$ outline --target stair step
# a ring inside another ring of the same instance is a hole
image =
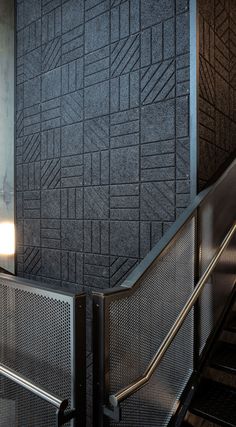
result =
[[[236,311],[232,311],[232,312],[226,325],[226,330],[228,330],[232,332],[235,332],[236,334]]]
[[[217,345],[214,353],[210,362],[210,365],[217,368],[231,373],[235,373],[236,375],[236,345],[222,341],[220,341]]]
[[[236,388],[232,388],[211,380],[203,379],[200,384],[200,385],[192,402],[189,410],[194,414],[222,426],[232,427],[236,427]]]

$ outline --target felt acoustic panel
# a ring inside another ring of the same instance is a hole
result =
[[[17,274],[72,288],[93,289],[119,285],[129,273],[149,251],[189,202],[189,2],[176,0],[127,0],[123,1],[77,0],[18,0],[16,4],[17,12],[17,126],[16,149],[17,177]]]

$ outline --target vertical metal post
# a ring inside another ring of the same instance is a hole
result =
[[[194,306],[194,343],[193,356],[194,370],[195,372],[198,368],[199,363],[200,341],[200,303],[198,298]],[[199,210],[197,207],[196,211],[195,220],[195,269],[194,267],[195,284],[195,286],[200,277],[200,264],[201,256],[200,249],[201,251],[200,242],[201,241],[200,234],[200,225]]]
[[[198,0],[190,0],[190,113],[190,181],[190,186],[191,200],[197,195],[198,191],[198,158],[199,154],[198,123],[198,102],[199,80],[199,25],[198,4]]]
[[[74,427],[82,426],[80,427],[86,426],[86,295],[75,296],[74,305],[74,337],[75,347],[73,355],[73,379],[74,381],[73,386],[73,390],[74,402],[72,402],[72,407],[76,408],[76,413],[75,420],[72,422]],[[82,367],[79,370],[78,366]]]
[[[198,0],[191,0],[190,3],[190,172],[191,198],[193,199],[198,193],[198,175],[199,153],[198,117],[199,75],[199,19]],[[194,312],[194,348],[193,352],[194,366],[195,370],[197,367],[199,358],[200,340],[200,305],[199,300],[195,303]],[[198,208],[195,218],[195,283],[197,283],[199,276],[199,262],[200,258],[199,235],[199,223]]]
[[[108,426],[108,419],[104,415],[103,410],[105,402],[105,395],[106,391],[105,386],[105,374],[106,376],[105,356],[105,299],[104,295],[100,294],[95,294],[93,297],[93,355],[94,357],[93,364],[93,423],[94,427],[103,427]]]

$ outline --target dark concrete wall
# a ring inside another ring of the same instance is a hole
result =
[[[230,154],[236,150],[236,4],[235,0],[199,0],[200,57],[199,100],[199,186],[202,188],[224,163],[229,158]]]
[[[16,147],[17,181],[17,274],[38,279],[58,285],[98,288],[118,285],[159,239],[189,201],[189,23],[188,0],[183,0],[17,0],[17,132]]]

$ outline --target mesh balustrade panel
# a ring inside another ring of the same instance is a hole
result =
[[[236,187],[235,183],[236,177],[236,162],[234,162],[223,177],[212,191],[200,205],[198,211],[199,234],[200,258],[200,276],[205,271],[220,245],[235,221],[236,203]],[[199,299],[200,317],[200,327],[199,331],[200,343],[200,354],[201,354],[222,314],[232,290],[235,282],[235,259],[236,247],[234,238],[224,252],[221,257],[213,273],[209,279]]]
[[[56,294],[39,293],[35,290],[24,290],[10,285],[1,278],[0,283],[0,362],[44,388],[62,398],[71,398],[72,392],[71,347],[72,343],[71,328],[71,304]],[[52,427],[56,425],[56,408],[0,375],[0,427]]]
[[[107,369],[108,373],[107,380],[110,385],[109,394],[115,393],[121,388],[127,385],[142,374],[173,324],[194,288],[194,251],[195,220],[193,217],[177,235],[175,239],[150,267],[130,295],[107,300],[106,307],[106,335],[108,336],[106,353],[109,357]],[[149,383],[143,388],[121,404],[122,412],[122,419],[120,423],[111,422],[112,427],[117,425],[128,427],[142,426],[153,427],[163,427],[167,425],[175,409],[176,404],[192,372],[193,366],[193,313],[190,312],[185,322]]]
[[[216,267],[215,268],[213,273],[207,282],[199,298],[200,312],[199,326],[200,328],[200,347],[199,352],[201,355],[218,321],[221,317],[230,295],[236,281],[236,268],[235,264],[236,258],[236,238],[234,237],[221,256]],[[205,262],[205,270],[209,262],[209,253],[212,259],[215,252],[214,248],[210,250],[209,248],[205,247],[202,251],[202,258]]]
[[[56,426],[56,412],[52,405],[35,396],[31,393],[14,384],[9,380],[2,378],[0,380],[0,412],[1,416],[0,423],[0,427],[15,427],[48,426]]]

